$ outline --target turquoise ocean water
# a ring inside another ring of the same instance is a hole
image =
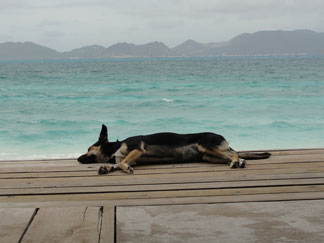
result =
[[[89,60],[29,61],[0,62],[0,160],[23,159],[58,158],[75,157],[84,152],[98,137],[102,122],[108,126],[110,140],[122,139],[133,135],[167,131],[186,133],[209,131],[225,135],[233,148],[238,150],[324,147],[324,57],[218,57],[218,58],[170,59],[135,59]]]

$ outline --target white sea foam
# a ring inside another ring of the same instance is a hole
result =
[[[36,160],[59,159],[75,159],[81,155],[80,153],[54,154],[40,154],[28,155],[24,155],[13,153],[0,153],[0,162],[2,161],[21,160]]]
[[[167,102],[173,102],[173,100],[167,98],[163,98],[162,101]]]

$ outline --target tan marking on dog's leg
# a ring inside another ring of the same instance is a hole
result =
[[[228,159],[232,160],[232,157],[230,157],[224,152],[216,148],[212,149],[214,150],[207,149],[200,145],[197,146],[197,147],[199,151],[208,155],[219,157],[226,159]]]
[[[223,151],[218,149],[219,148],[215,148],[213,151],[217,150],[217,153],[222,153],[223,155],[231,160],[230,167],[231,168],[236,168],[240,167],[243,168],[245,167],[245,163],[241,163],[239,157],[238,153],[236,151],[232,150],[227,150]]]
[[[201,145],[198,144],[197,147],[198,150],[203,153],[207,155],[215,156],[218,157],[226,159],[230,159],[229,157],[224,154],[221,150],[217,149],[215,149],[211,150],[206,148]]]
[[[203,153],[206,153],[207,149],[202,146],[198,144],[196,146],[198,150],[199,151]]]
[[[197,147],[198,150],[203,153],[219,157],[224,158],[229,158],[225,153],[224,151],[217,148],[217,147],[212,150],[206,148],[201,145],[198,144]]]
[[[144,152],[140,150],[136,149],[134,150],[133,150],[118,164],[121,169],[125,172],[131,174],[129,173],[133,173],[133,169],[129,166],[133,163],[135,163],[136,159],[138,159]]]
[[[236,168],[239,167],[243,168],[245,167],[245,163],[244,166],[241,166],[241,165],[238,153],[237,152],[233,150],[229,150],[223,151],[219,150],[219,152],[223,153],[224,155],[225,156],[229,158],[230,159],[231,159],[230,167],[232,168]],[[216,150],[218,150],[217,148]]]
[[[220,149],[217,147],[216,147],[211,150],[203,147],[204,146],[198,145],[197,144],[197,149],[201,152],[202,152],[208,155],[219,157],[225,159],[229,159],[230,161],[230,167],[233,168],[241,167],[238,153],[233,150],[229,150],[229,149],[226,150]]]

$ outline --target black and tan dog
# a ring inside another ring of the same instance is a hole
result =
[[[166,133],[159,133],[148,135],[130,137],[122,141],[108,142],[108,136],[107,127],[103,125],[98,141],[89,148],[87,153],[79,157],[78,160],[81,163],[112,163],[99,168],[98,174],[106,174],[118,168],[127,173],[133,173],[132,165],[143,162],[167,162],[171,163],[196,162],[228,163],[231,168],[243,168],[247,165],[245,159],[262,159],[267,158],[272,154],[263,152],[261,153],[238,153],[231,148],[223,136],[216,134],[207,132],[203,133],[186,134]]]

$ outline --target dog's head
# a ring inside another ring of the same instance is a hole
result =
[[[103,123],[102,128],[99,137],[98,141],[88,148],[88,152],[82,155],[78,158],[78,162],[86,164],[87,163],[105,163],[109,161],[114,153],[115,153],[116,147],[120,142],[109,142],[108,139],[108,133],[107,128]]]

